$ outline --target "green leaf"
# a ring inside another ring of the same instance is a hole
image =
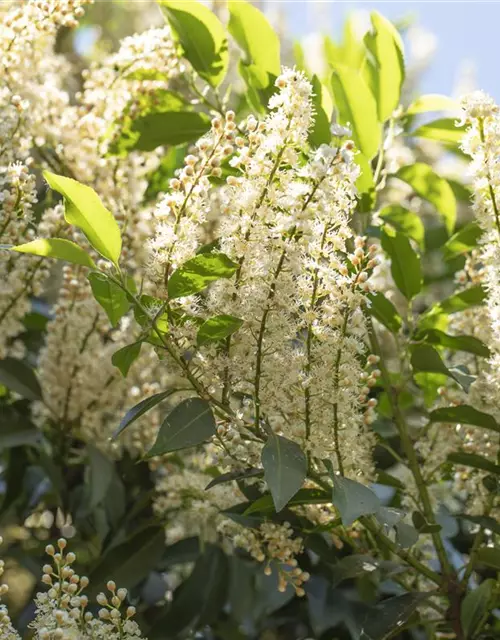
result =
[[[417,214],[399,205],[390,205],[379,211],[379,216],[386,222],[388,222],[399,231],[413,240],[423,249],[424,247],[425,229],[421,219]]]
[[[114,433],[111,439],[116,439],[124,430],[146,413],[152,409],[164,400],[180,389],[169,389],[169,390],[153,395],[143,400],[129,410],[121,421],[120,424]]]
[[[428,345],[417,345],[412,348],[411,363],[414,373],[424,372],[441,374],[451,378],[457,382],[463,387],[465,382],[461,379],[460,372],[456,373],[453,370],[446,367],[437,350]]]
[[[126,314],[130,307],[130,303],[124,290],[107,278],[104,274],[98,273],[91,273],[88,277],[94,297],[102,307],[106,313],[113,327],[117,325],[120,319]]]
[[[315,489],[299,489],[296,493],[286,504],[290,507],[311,504],[327,504],[331,503],[331,495],[323,490]],[[264,513],[272,513],[275,511],[274,504],[274,500],[272,494],[265,494],[259,498],[248,507],[244,513],[244,515],[248,515],[259,512]]]
[[[40,385],[34,371],[22,361],[9,357],[0,361],[0,384],[4,385],[9,390],[16,393],[29,400],[39,400],[43,397]]]
[[[229,60],[227,39],[224,27],[214,13],[207,7],[195,0],[159,0],[159,4],[167,19],[174,34],[182,48],[185,57],[202,78],[214,86],[220,85],[227,72]]]
[[[362,640],[385,640],[391,636],[400,627],[408,620],[413,613],[429,596],[429,594],[414,592],[410,592],[403,595],[389,598],[381,602],[368,613],[363,622],[360,638]]]
[[[210,482],[205,488],[205,490],[209,490],[215,486],[226,483],[245,479],[250,478],[263,476],[264,472],[263,469],[250,468],[242,471],[240,470],[224,473],[219,475]]]
[[[333,567],[333,575],[332,586],[335,587],[344,580],[359,577],[373,572],[378,569],[380,564],[378,560],[368,555],[353,554],[340,559]]]
[[[43,176],[51,188],[61,194],[65,201],[65,218],[67,222],[81,229],[94,249],[105,258],[109,260],[117,266],[119,261],[122,241],[119,227],[111,212],[105,208],[100,198],[93,189],[70,178],[63,177],[44,170]]]
[[[38,239],[31,242],[14,247],[10,250],[17,252],[62,260],[75,264],[85,266],[91,268],[96,268],[93,260],[83,249],[76,244],[68,240],[55,238],[49,239]]]
[[[114,471],[114,466],[112,461],[105,456],[95,447],[88,444],[87,446],[89,457],[89,488],[90,492],[89,499],[89,509],[91,511],[105,499],[113,479]]]
[[[448,96],[437,94],[428,94],[418,97],[406,110],[406,115],[413,115],[427,112],[438,111],[459,111],[459,104],[454,100]]]
[[[465,130],[465,126],[459,127],[455,118],[442,118],[422,125],[407,135],[414,137],[420,137],[444,143],[458,145],[462,140]]]
[[[492,517],[486,516],[478,516],[470,515],[462,513],[457,516],[469,521],[479,526],[484,529],[489,529],[495,533],[495,534],[500,535],[500,523]]]
[[[146,454],[146,458],[164,454],[182,449],[199,445],[216,434],[216,423],[208,401],[195,397],[184,400],[172,410],[161,425],[155,444]]]
[[[346,526],[351,526],[358,518],[362,516],[376,513],[380,509],[381,504],[379,499],[373,491],[367,487],[357,482],[344,477],[335,475],[333,478],[334,485],[332,495],[332,503],[338,509],[342,522]]]
[[[330,129],[330,119],[327,115],[323,107],[322,95],[323,89],[321,82],[317,75],[314,75],[312,79],[313,94],[312,99],[314,110],[314,122],[309,134],[309,141],[312,146],[318,147],[322,144],[330,144],[332,136]]]
[[[223,340],[237,331],[243,323],[243,320],[230,315],[218,315],[205,321],[198,330],[198,333],[196,339],[199,345],[205,344],[208,342],[216,342],[220,340]]]
[[[448,240],[443,246],[444,256],[446,260],[448,260],[467,253],[478,246],[478,242],[483,234],[483,231],[476,222],[470,222],[451,237]]]
[[[130,125],[128,137],[119,139],[113,148],[113,152],[120,153],[126,150],[127,152],[135,150],[142,151],[151,151],[160,146],[175,146],[194,142],[210,130],[210,118],[202,113],[191,111],[166,111],[146,114],[135,119]]]
[[[381,242],[383,248],[391,260],[391,274],[398,288],[409,301],[421,291],[422,283],[422,276],[420,258],[413,249],[407,237],[386,224],[382,229]]]
[[[495,580],[491,579],[487,579],[476,588],[468,593],[462,602],[460,613],[460,620],[465,639],[473,637],[475,631],[490,607],[490,603],[495,587]]]
[[[416,163],[402,167],[394,176],[407,183],[419,196],[432,204],[436,209],[443,219],[444,223],[449,234],[453,232],[455,226],[456,216],[456,200],[453,191],[447,181],[436,174],[429,165],[422,163]]]
[[[299,445],[288,439],[277,435],[270,431],[268,439],[262,451],[261,458],[265,474],[265,479],[272,495],[276,512],[281,511],[302,486],[307,473],[307,459]]]
[[[412,526],[406,523],[400,522],[395,525],[396,535],[396,540],[398,545],[404,549],[408,549],[418,542],[419,534],[417,530]]]
[[[124,378],[126,378],[131,367],[140,354],[142,343],[142,339],[132,344],[127,345],[112,354],[112,364],[118,368],[122,374]]]
[[[481,341],[473,336],[461,335],[457,336],[449,335],[437,329],[429,329],[415,335],[416,340],[425,342],[429,344],[438,345],[448,349],[462,351],[474,354],[486,358],[490,357],[490,352],[487,346]]]
[[[500,549],[496,548],[488,547],[479,550],[476,558],[476,562],[494,568],[498,571],[500,571]]]
[[[455,424],[464,424],[476,426],[500,433],[500,426],[492,416],[482,412],[469,405],[459,405],[439,408],[431,412],[429,416],[430,422],[443,422]]]
[[[476,285],[451,296],[443,300],[427,311],[423,319],[433,316],[438,316],[443,313],[450,314],[456,313],[483,304],[487,297],[487,293],[482,285]]]
[[[215,253],[200,254],[189,260],[176,270],[169,278],[167,290],[170,299],[192,295],[201,291],[207,287],[209,283],[222,278],[229,278],[236,272],[238,265],[228,258],[224,253]]]
[[[368,213],[372,211],[375,204],[376,199],[374,178],[371,164],[362,153],[357,153],[354,157],[354,161],[360,168],[360,173],[356,181],[356,188],[358,192],[358,209],[363,213]]]
[[[368,293],[367,296],[370,302],[369,310],[370,314],[393,333],[397,333],[401,329],[402,323],[401,317],[392,303],[385,295],[379,292],[374,293]]]
[[[339,123],[343,125],[349,124],[352,130],[352,137],[358,148],[369,161],[376,155],[381,143],[381,127],[378,121],[377,106],[376,102],[360,71],[338,64],[332,75],[332,85]]]
[[[228,29],[246,56],[245,64],[252,65],[272,76],[276,77],[281,73],[280,60],[280,43],[279,38],[262,12],[250,3],[244,0],[229,0],[229,16],[230,14]]]
[[[371,13],[372,31],[365,36],[364,42],[368,49],[374,57],[376,68],[374,91],[377,103],[379,122],[385,122],[390,117],[399,104],[403,82],[405,75],[403,45],[402,40],[397,30],[392,23],[375,11]]]
[[[500,475],[500,466],[488,459],[477,454],[462,452],[455,452],[448,455],[447,459],[450,463],[479,469],[495,475]]]

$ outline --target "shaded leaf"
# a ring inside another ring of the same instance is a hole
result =
[[[371,573],[379,568],[379,561],[368,555],[360,555],[354,554],[343,558],[333,566],[333,578],[332,585],[334,587],[344,580],[362,576],[368,573]]]
[[[205,488],[205,490],[208,490],[215,486],[225,483],[250,478],[263,476],[265,470],[255,468],[252,468],[241,471],[239,470],[225,473],[221,474],[212,480]]]
[[[476,558],[476,562],[493,568],[500,572],[500,549],[491,547],[487,547],[479,549]]]
[[[262,451],[261,458],[266,482],[271,492],[276,512],[281,511],[292,497],[300,490],[307,473],[307,459],[299,445],[292,441],[277,435],[270,431],[268,439]]]
[[[362,627],[361,638],[367,640],[384,640],[390,636],[396,629],[404,624],[414,612],[429,596],[428,594],[414,592],[390,598],[381,602],[369,612],[364,621]]]
[[[472,637],[479,624],[489,609],[492,597],[495,587],[495,580],[488,579],[483,582],[478,587],[467,594],[462,602],[460,612],[460,619],[465,639]]]
[[[392,332],[396,333],[401,329],[402,323],[401,317],[394,306],[386,296],[379,292],[374,293],[368,293],[367,296],[370,302],[369,311],[377,320]]]
[[[430,413],[429,418],[430,422],[445,422],[455,424],[463,424],[472,425],[485,428],[493,431],[500,432],[500,426],[492,416],[482,412],[469,405],[460,405],[458,406],[443,407],[435,410]]]
[[[373,491],[367,487],[355,481],[339,476],[333,476],[333,482],[332,503],[338,510],[343,523],[346,527],[352,525],[355,520],[362,516],[376,513],[382,506],[379,499]]]
[[[169,390],[153,395],[143,400],[129,410],[121,421],[120,424],[114,433],[111,439],[116,439],[125,429],[138,419],[157,405],[177,391],[179,389],[169,389]]]
[[[410,136],[417,137],[421,137],[445,143],[455,144],[459,144],[464,134],[465,126],[459,127],[455,118],[442,118],[422,125],[415,130],[409,133]]]
[[[21,361],[10,357],[0,360],[0,383],[11,391],[16,393],[29,400],[40,400],[42,397],[42,391],[37,378],[33,370],[28,365]]]
[[[89,488],[90,492],[89,499],[89,509],[91,511],[105,499],[112,482],[114,474],[114,467],[113,462],[108,459],[104,454],[95,447],[91,445],[87,445],[89,457]]]
[[[124,378],[126,378],[132,365],[139,356],[141,351],[142,341],[138,341],[134,343],[126,346],[113,353],[111,360],[113,365],[119,369]]]
[[[381,242],[384,250],[391,259],[391,273],[396,284],[405,297],[410,300],[420,292],[422,285],[422,274],[420,261],[419,257],[413,249],[407,237],[401,233],[396,231],[389,226],[385,225],[382,230]]]
[[[437,329],[429,329],[415,335],[415,339],[419,341],[423,341],[429,344],[438,345],[448,349],[462,351],[474,354],[486,358],[490,357],[490,352],[487,346],[480,340],[473,336],[461,335],[457,336],[449,335]]]
[[[486,458],[478,454],[462,452],[455,452],[448,455],[447,460],[454,464],[461,465],[478,469],[497,475],[500,475],[500,466]]]
[[[331,503],[331,495],[323,490],[315,489],[299,489],[291,499],[287,503],[288,507],[310,504],[327,504]],[[271,494],[265,494],[259,498],[249,506],[245,512],[245,515],[249,515],[257,512],[274,512],[274,501]]]
[[[314,114],[313,125],[309,133],[309,141],[311,145],[318,147],[322,144],[329,144],[331,140],[332,136],[330,129],[330,119],[325,111],[323,107],[322,94],[324,90],[320,80],[317,75],[314,75],[312,79],[313,94],[312,99],[314,110]]]
[[[470,222],[451,237],[443,246],[444,256],[446,260],[449,260],[463,254],[467,253],[478,246],[478,242],[483,234],[483,231],[476,222]]]
[[[395,525],[396,535],[396,541],[398,545],[405,549],[412,547],[418,541],[419,535],[418,531],[412,526],[406,523],[400,522]]]
[[[119,140],[116,147],[116,152],[121,152],[125,150],[129,152],[134,150],[143,151],[152,151],[160,146],[175,146],[194,142],[204,135],[210,128],[210,118],[202,113],[190,111],[168,111],[148,113],[135,119],[130,126],[129,138],[125,140]]]
[[[124,290],[116,284],[110,280],[103,274],[94,272],[89,274],[88,279],[90,283],[93,295],[97,301],[102,307],[106,313],[113,327],[117,326],[120,319],[126,314],[130,307],[130,303]]]

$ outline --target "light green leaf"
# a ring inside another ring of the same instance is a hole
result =
[[[369,310],[370,314],[393,333],[398,333],[402,325],[402,319],[401,317],[392,303],[385,295],[380,292],[368,293],[367,296],[370,302]]]
[[[40,400],[42,396],[41,388],[33,369],[23,362],[14,358],[8,357],[0,361],[0,384],[4,385],[9,390],[16,393],[29,400]]]
[[[365,44],[375,60],[374,91],[377,103],[378,115],[380,122],[385,122],[392,114],[399,104],[401,94],[401,90],[405,75],[403,47],[402,39],[393,24],[377,12],[371,12],[372,31],[365,36]]]
[[[382,247],[391,260],[391,273],[396,284],[405,297],[409,300],[416,296],[421,291],[422,283],[422,276],[420,258],[413,249],[407,237],[401,233],[396,231],[391,227],[385,225],[382,229],[381,241]]]
[[[207,343],[207,342],[218,341],[228,337],[240,329],[244,321],[232,315],[220,315],[208,319],[203,323],[198,331],[197,338],[197,343],[200,345]]]
[[[246,58],[245,63],[254,65],[268,74],[277,77],[280,73],[280,43],[279,38],[262,12],[250,3],[244,0],[230,0],[228,4],[230,17],[228,27],[229,31],[245,54]]]
[[[208,401],[195,397],[184,400],[171,411],[162,424],[155,443],[145,456],[147,458],[160,455],[201,444],[216,434],[216,423]]]
[[[126,314],[130,307],[130,303],[125,292],[116,284],[107,278],[104,274],[98,273],[91,273],[88,277],[94,297],[97,301],[104,309],[113,327],[117,325],[122,316]]]
[[[476,222],[470,222],[452,236],[443,246],[444,256],[447,261],[461,255],[467,253],[478,246],[478,242],[484,232],[483,231]]]
[[[484,288],[480,285],[476,285],[460,292],[438,303],[439,308],[442,312],[449,313],[455,313],[481,304],[485,301],[487,294]]]
[[[142,416],[177,391],[179,389],[169,389],[169,390],[153,395],[143,400],[129,410],[120,422],[120,424],[114,433],[111,439],[116,439],[125,429]]]
[[[363,213],[367,213],[373,210],[376,199],[374,178],[371,164],[362,153],[357,153],[354,157],[354,161],[360,168],[360,173],[356,181],[356,188],[358,192],[359,199],[358,206],[359,210]]]
[[[225,29],[214,13],[207,7],[195,0],[159,0],[160,5],[175,35],[183,50],[184,55],[201,77],[214,86],[219,85],[225,77],[229,63],[228,46]]]
[[[500,433],[500,426],[496,421],[493,416],[482,412],[469,405],[461,405],[438,408],[430,413],[429,418],[430,422],[443,422],[455,424],[466,424],[480,427]]]
[[[262,451],[261,458],[267,484],[272,495],[276,512],[281,511],[302,486],[307,473],[307,460],[305,454],[297,443],[269,431],[269,437]]]
[[[209,283],[222,278],[229,278],[236,272],[238,265],[228,258],[224,253],[215,253],[200,254],[187,261],[170,276],[167,287],[168,293],[170,299],[192,295],[201,291],[207,287]]]
[[[460,611],[460,619],[465,639],[473,637],[475,631],[490,607],[490,603],[495,587],[495,580],[490,578],[481,583],[480,586],[469,592],[463,600]]]
[[[401,168],[394,176],[405,182],[422,198],[434,205],[436,209],[443,219],[448,233],[451,234],[455,226],[456,218],[456,200],[453,191],[447,181],[442,178],[435,173],[430,166],[424,163],[415,163]]]
[[[80,247],[76,244],[68,240],[55,238],[49,239],[38,239],[28,243],[12,247],[12,251],[44,257],[48,257],[61,260],[95,269],[95,264],[91,257]]]
[[[70,178],[63,177],[44,170],[43,175],[50,187],[62,195],[65,201],[65,218],[68,223],[76,226],[82,230],[95,250],[103,256],[118,266],[121,249],[121,236],[119,227],[111,212],[105,208],[100,198],[93,189]]]
[[[438,111],[459,111],[459,106],[457,102],[448,96],[437,94],[428,94],[420,97],[413,102],[406,110],[406,115],[413,115],[427,112]]]
[[[390,205],[380,210],[379,215],[384,221],[388,222],[398,230],[416,242],[422,248],[424,247],[425,229],[421,219],[417,214],[399,205]]]
[[[381,128],[378,118],[376,102],[360,71],[338,64],[335,68],[332,77],[332,85],[339,123],[343,125],[349,124],[352,130],[352,137],[359,150],[370,160],[374,157],[379,149],[381,140]]]
[[[457,145],[460,143],[465,131],[465,126],[457,127],[457,121],[452,118],[442,118],[422,125],[415,130],[409,133],[410,136],[415,137],[420,137],[445,143]]]
[[[323,108],[323,102],[322,95],[324,90],[318,76],[314,75],[312,79],[313,95],[312,100],[314,108],[314,122],[309,134],[309,141],[312,146],[318,147],[322,144],[330,144],[332,136],[330,129],[330,119]]]
[[[141,351],[142,341],[137,341],[118,350],[112,356],[112,364],[118,368],[122,374],[124,378],[126,378],[131,366],[139,356]]]
[[[362,516],[376,513],[382,506],[379,499],[373,491],[367,487],[357,482],[341,476],[333,476],[333,482],[332,503],[338,510],[343,523],[346,527],[352,525],[355,520]]]

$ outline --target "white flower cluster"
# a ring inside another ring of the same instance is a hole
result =
[[[14,629],[12,625],[7,607],[2,602],[2,596],[6,595],[8,591],[8,585],[0,583],[0,637],[4,640],[20,640],[20,637]],[[4,572],[4,561],[0,559],[0,579]],[[2,539],[0,536],[0,545],[3,543]]]

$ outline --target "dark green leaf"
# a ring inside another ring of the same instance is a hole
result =
[[[139,356],[141,351],[142,341],[139,341],[121,348],[112,355],[112,364],[118,368],[122,374],[124,378],[126,378],[131,366]]]
[[[34,371],[28,365],[21,361],[9,357],[0,361],[0,383],[6,387],[11,391],[16,393],[29,400],[39,400],[43,397],[40,385]]]
[[[394,306],[386,296],[379,292],[366,294],[370,302],[369,311],[377,320],[393,333],[398,333],[402,325],[402,319]]]
[[[120,424],[114,433],[112,438],[115,439],[129,426],[134,422],[161,402],[177,391],[177,389],[171,389],[151,396],[143,400],[129,410],[121,421]]]
[[[197,342],[200,346],[209,342],[223,340],[240,329],[244,321],[232,315],[219,315],[208,319],[203,323],[198,331],[197,338]]]
[[[184,55],[201,77],[214,86],[220,85],[226,74],[229,60],[227,39],[224,27],[214,13],[207,7],[195,0],[160,0],[159,4],[167,18],[174,33],[183,50]]]
[[[421,291],[422,283],[422,276],[420,258],[413,249],[407,237],[401,233],[386,225],[382,229],[381,243],[384,250],[388,255],[391,260],[391,273],[396,284],[405,297],[410,300],[414,297]]]
[[[460,611],[460,619],[465,639],[472,637],[479,624],[490,607],[490,603],[495,587],[495,580],[491,579],[487,579],[478,587],[467,594],[462,603]]]
[[[478,469],[497,475],[500,475],[500,466],[486,458],[481,455],[463,452],[455,452],[448,455],[447,460],[454,464],[461,465]]]
[[[449,335],[437,329],[429,329],[415,335],[415,339],[424,342],[428,344],[437,345],[448,349],[467,352],[486,358],[490,357],[490,352],[487,346],[480,340],[473,336],[461,335],[457,336]]]
[[[485,548],[479,549],[478,553],[476,557],[476,562],[493,568],[500,572],[500,549],[491,547],[487,547]]]
[[[445,259],[449,260],[458,256],[469,252],[473,249],[478,246],[478,242],[483,233],[483,231],[476,222],[471,222],[455,233],[444,245],[443,248]]]
[[[168,294],[171,299],[181,297],[192,295],[201,291],[208,286],[209,283],[221,278],[230,278],[236,271],[239,266],[222,253],[204,253],[196,256],[186,262],[171,275],[168,282]]]
[[[377,570],[379,567],[379,561],[371,556],[354,554],[343,558],[333,566],[333,577],[332,586],[335,586],[344,580],[362,576]]]
[[[240,470],[221,474],[212,480],[205,488],[205,490],[208,490],[215,486],[225,483],[250,478],[263,476],[264,472],[263,469],[251,468],[242,471]]]
[[[152,151],[160,146],[175,146],[194,142],[204,135],[210,128],[210,118],[202,113],[190,111],[167,111],[163,112],[149,113],[134,119],[130,126],[129,138],[117,143],[116,151]]]
[[[76,244],[68,240],[56,238],[45,239],[40,238],[31,242],[13,247],[12,250],[16,252],[52,258],[91,268],[95,268],[95,264],[89,254]]]
[[[89,457],[89,488],[90,492],[89,499],[89,508],[91,511],[104,500],[110,488],[114,474],[114,464],[95,447],[91,445],[87,445]]]
[[[307,459],[299,445],[292,441],[277,435],[270,431],[268,439],[262,451],[261,457],[265,475],[265,479],[273,498],[276,512],[281,511],[292,497],[300,490],[307,473]]]
[[[94,296],[97,301],[102,307],[106,313],[113,327],[117,326],[120,319],[126,314],[130,307],[130,303],[124,290],[116,284],[107,278],[104,274],[94,272],[89,274],[88,278]]]
[[[480,526],[483,529],[488,529],[492,531],[498,535],[500,535],[500,524],[497,520],[492,517],[486,516],[477,516],[465,514],[459,514],[458,517],[462,518]]]
[[[422,248],[424,247],[425,229],[421,219],[417,214],[399,205],[390,205],[379,211],[379,216],[386,222],[388,222],[399,231],[415,241]]]
[[[147,458],[194,446],[203,443],[216,433],[216,423],[209,404],[206,400],[197,397],[184,400],[172,410],[162,424],[155,443],[145,456]]]
[[[433,347],[426,345],[419,345],[412,348],[411,363],[414,373],[422,372],[435,373],[441,374],[456,380],[456,379],[452,372],[447,368],[438,352]]]
[[[352,525],[355,520],[362,516],[376,513],[382,506],[379,499],[373,491],[367,487],[357,482],[341,476],[333,476],[333,482],[332,503],[337,508],[342,519],[342,523],[346,526]]]
[[[439,408],[430,413],[429,418],[431,422],[445,422],[455,424],[463,424],[472,425],[488,429],[493,431],[500,432],[500,426],[492,416],[482,412],[469,405],[454,406]]]
[[[361,639],[366,640],[384,640],[389,637],[401,626],[406,622],[413,613],[429,596],[428,594],[413,592],[399,596],[393,597],[383,601],[371,610],[366,617],[363,623],[361,635]]]
[[[405,549],[412,547],[418,541],[419,535],[418,531],[412,526],[402,522],[395,524],[396,534],[396,540],[399,546]]]
[[[299,489],[297,492],[287,503],[288,507],[310,504],[327,504],[331,503],[331,495],[323,490],[315,489]],[[249,515],[257,512],[266,513],[274,512],[274,501],[271,494],[265,494],[250,505],[245,512],[245,515]]]
[[[400,168],[394,176],[405,182],[422,198],[434,205],[436,209],[443,219],[444,223],[449,234],[453,232],[456,219],[456,200],[453,191],[447,181],[437,175],[429,165],[422,163],[417,163]]]

